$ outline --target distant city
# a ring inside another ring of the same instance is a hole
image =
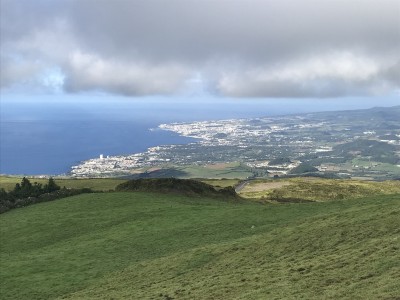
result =
[[[198,142],[182,145],[162,145],[150,148],[146,152],[120,156],[108,156],[104,154],[72,167],[70,174],[75,177],[137,176],[161,169],[172,169],[177,166],[204,166],[212,164],[239,162],[256,176],[285,176],[294,172],[303,173],[328,174],[340,177],[362,177],[373,179],[396,178],[400,176],[400,106],[389,108],[379,108],[352,111],[315,113],[250,119],[237,119],[182,123],[160,124],[159,129],[175,132],[183,136],[197,138]],[[299,168],[305,165],[309,168]]]

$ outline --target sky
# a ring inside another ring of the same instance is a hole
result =
[[[379,104],[394,104],[400,98],[400,1],[396,0],[157,0],[0,0],[1,90],[2,98],[27,97],[34,94],[80,96],[90,97],[99,93],[110,95],[110,99],[121,96],[132,100],[148,97],[188,97],[199,94],[218,99],[295,99],[362,99]]]

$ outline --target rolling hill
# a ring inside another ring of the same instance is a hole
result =
[[[400,295],[398,281],[400,277],[400,198],[398,194],[365,198],[316,203],[267,204],[220,201],[206,196],[194,197],[185,195],[152,193],[148,191],[86,194],[35,205],[10,211],[0,216],[1,234],[1,299],[8,299],[392,299],[397,299]]]

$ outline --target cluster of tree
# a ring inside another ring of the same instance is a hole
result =
[[[14,189],[8,192],[3,188],[0,189],[0,213],[6,212],[11,209],[25,206],[36,203],[51,201],[57,199],[71,196],[83,193],[93,192],[89,189],[66,189],[65,187],[61,189],[55,182],[53,178],[50,178],[47,184],[43,185],[36,182],[33,185],[28,179],[24,177],[21,182],[15,185]]]
[[[278,157],[274,159],[272,159],[269,163],[269,165],[275,165],[290,164],[292,161],[287,157]]]
[[[49,178],[48,184],[43,185],[36,182],[33,185],[25,176],[21,182],[16,184],[13,190],[7,193],[4,188],[0,188],[0,200],[6,200],[13,201],[19,199],[31,197],[37,197],[41,195],[46,193],[50,193],[55,191],[60,190],[60,186],[56,184],[53,178]]]
[[[294,168],[290,171],[290,174],[301,174],[311,172],[318,172],[318,169],[307,163],[303,162],[298,166]]]

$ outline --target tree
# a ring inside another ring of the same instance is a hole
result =
[[[21,191],[21,185],[18,183],[17,183],[14,188],[13,192],[17,194]]]
[[[42,184],[35,182],[34,183],[32,187],[32,189],[31,196],[36,197],[37,197],[45,192],[44,191]]]
[[[14,190],[11,192],[10,193],[13,197],[14,198],[22,198],[29,197],[32,192],[32,185],[29,180],[25,177],[24,176],[21,182],[22,183],[17,183],[15,186]]]
[[[45,192],[50,193],[55,191],[60,190],[60,186],[57,185],[52,177],[50,177],[48,183],[49,184],[46,184],[44,188]]]
[[[0,202],[2,202],[8,200],[8,194],[5,190],[4,188],[0,188]]]
[[[299,174],[311,172],[317,172],[318,170],[318,169],[314,167],[307,163],[301,163],[300,165],[294,168],[289,172],[292,174]]]
[[[30,183],[29,179],[28,179],[25,177],[24,176],[21,182],[21,189],[26,190],[30,190],[32,188],[32,184]]]
[[[24,198],[27,197],[31,196],[32,192],[32,185],[30,181],[25,177],[24,176],[21,182],[21,189],[20,196]]]

